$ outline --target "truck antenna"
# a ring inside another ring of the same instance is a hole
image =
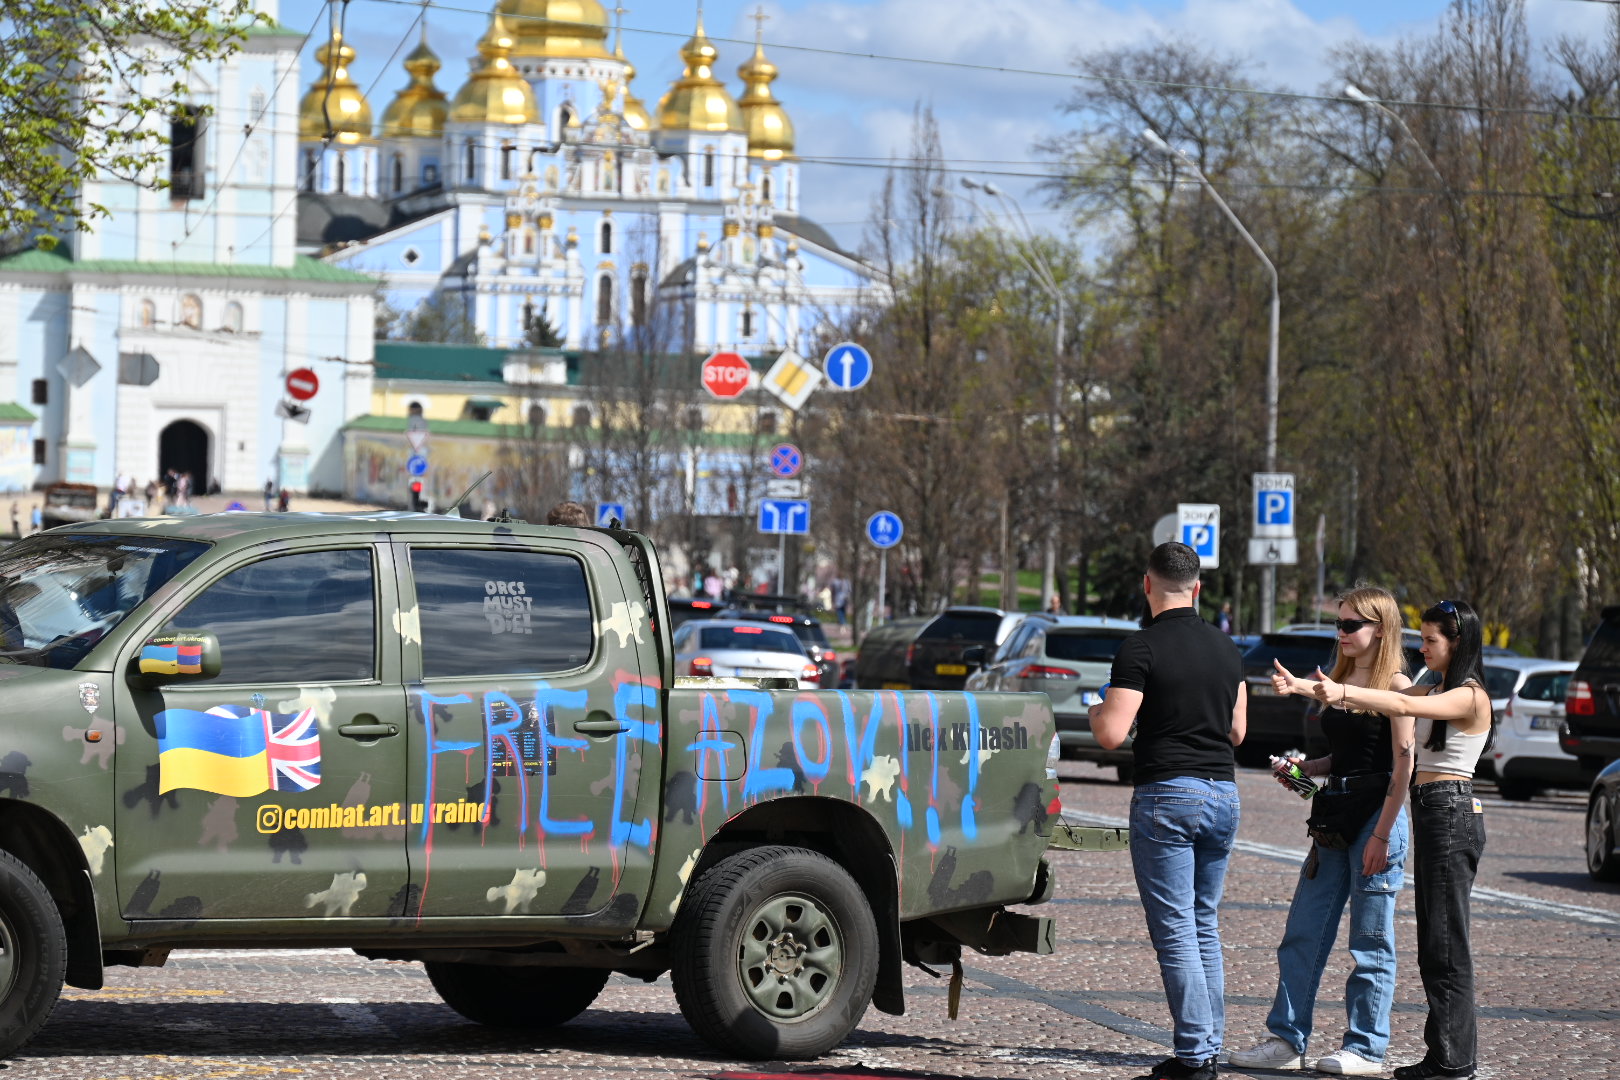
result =
[[[492,471],[486,471],[445,511],[445,517],[458,513],[461,506],[479,486],[492,475]]]

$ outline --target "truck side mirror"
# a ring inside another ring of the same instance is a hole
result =
[[[179,683],[204,681],[217,677],[222,669],[219,641],[212,632],[201,630],[181,630],[157,634],[147,639],[132,662],[129,674],[131,681],[150,687]]]
[[[968,646],[963,650],[962,658],[965,663],[983,665],[987,659],[987,647],[981,644]]]

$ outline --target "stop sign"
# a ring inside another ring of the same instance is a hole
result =
[[[735,398],[747,389],[752,372],[751,366],[743,357],[733,352],[716,352],[703,362],[701,373],[702,385],[715,397],[725,399]]]
[[[315,373],[310,368],[299,368],[289,373],[286,378],[286,389],[288,394],[296,400],[301,401],[307,401],[315,396],[319,387],[319,381]]]

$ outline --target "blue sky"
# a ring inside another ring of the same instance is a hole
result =
[[[1262,80],[1304,90],[1318,89],[1329,74],[1325,56],[1333,46],[1357,40],[1383,44],[1434,30],[1447,5],[1441,0],[762,0],[707,0],[704,19],[721,52],[718,72],[736,87],[735,69],[751,51],[754,9],[764,6],[766,47],[783,72],[775,87],[796,123],[800,153],[882,159],[906,148],[914,103],[930,103],[940,121],[947,158],[1027,161],[1033,141],[1064,130],[1056,107],[1068,90],[1062,79],[929,67],[794,51],[791,45],[1062,72],[1074,55],[1085,50],[1178,37],[1255,60]],[[352,74],[368,92],[377,116],[408,79],[397,60],[415,43],[409,29],[420,8],[391,0],[349,0],[348,37],[360,53]],[[620,0],[628,9],[624,48],[639,70],[634,89],[651,110],[681,67],[678,50],[692,30],[697,5],[689,0]],[[804,209],[850,246],[858,243],[879,172],[805,163]],[[436,0],[429,12],[430,42],[445,64],[437,84],[451,96],[461,84],[496,0]],[[1603,32],[1608,6],[1571,0],[1526,0],[1532,34],[1543,45],[1561,33],[1594,36]],[[280,0],[280,21],[302,32],[309,29],[323,11],[321,0]],[[312,53],[325,38],[324,19],[306,50],[301,82],[306,86],[320,73]],[[1025,195],[1038,223],[1057,219]]]

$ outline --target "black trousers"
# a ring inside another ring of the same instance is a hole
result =
[[[1474,812],[1473,785],[1465,781],[1436,781],[1412,788],[1412,838],[1419,968],[1429,1010],[1424,1035],[1427,1048],[1426,1060],[1448,1070],[1465,1070],[1476,1065],[1477,1035],[1474,974],[1470,946],[1470,894],[1486,839],[1483,815]]]

